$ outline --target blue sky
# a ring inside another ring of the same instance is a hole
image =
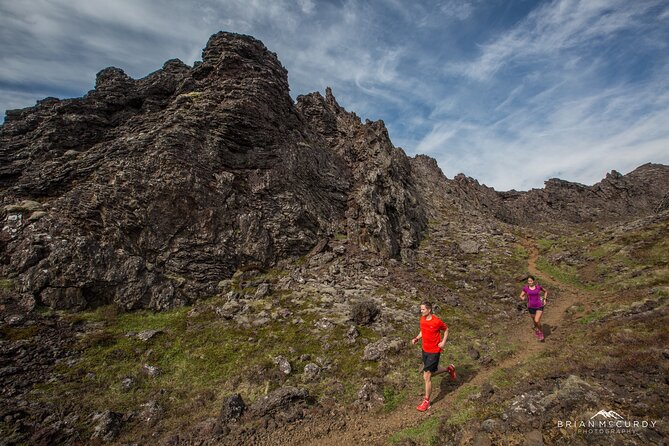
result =
[[[177,57],[190,65],[199,58],[210,34],[222,30],[253,35],[275,52],[288,71],[292,97],[331,86],[340,104],[364,118],[385,121],[394,144],[412,155],[423,153],[435,158],[449,179],[462,172],[497,190],[541,188],[545,180],[555,177],[592,185],[613,169],[626,173],[645,162],[669,163],[669,0],[441,1],[363,0],[198,0],[194,1],[122,0],[0,0],[0,111],[29,106],[45,96],[78,97],[93,88],[96,72],[108,66],[118,66],[137,79],[161,67],[164,61]]]

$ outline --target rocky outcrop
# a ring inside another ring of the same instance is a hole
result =
[[[611,222],[642,217],[666,209],[669,191],[669,166],[648,163],[625,175],[612,171],[600,182],[592,186],[556,179],[546,180],[544,188],[521,192],[515,190],[500,192],[481,184],[473,178],[460,174],[450,180],[445,178],[433,159],[420,155],[411,160],[421,193],[429,204],[446,209],[451,208],[459,212],[495,218],[511,224],[529,225],[540,222],[586,223],[591,222]]]
[[[289,95],[287,73],[274,54],[252,37],[220,32],[212,36],[202,54],[202,61],[191,68],[175,59],[144,79],[134,80],[115,67],[99,72],[95,89],[82,98],[65,100],[45,99],[32,108],[9,112],[0,132],[0,217],[6,222],[0,234],[0,276],[15,280],[22,295],[56,309],[77,309],[112,302],[126,308],[166,308],[217,293],[216,285],[243,266],[267,267],[282,259],[306,254],[322,239],[345,233],[354,246],[397,258],[418,243],[426,221],[417,201],[407,156],[391,144],[382,122],[364,124],[338,106],[330,91],[322,101],[303,99],[296,107]]]
[[[506,221],[514,223],[537,221],[563,221],[577,223],[598,221],[603,222],[637,218],[654,212],[661,207],[662,200],[669,191],[669,166],[647,163],[625,175],[612,171],[599,183],[589,186],[557,179],[548,180],[543,189],[534,189],[524,193],[511,192],[501,193]]]
[[[368,121],[364,123],[353,113],[349,113],[340,106],[328,87],[325,98],[319,92],[297,97],[297,108],[328,148],[345,160],[352,173],[352,184],[346,216],[346,232],[350,240],[359,245],[369,246],[388,257],[395,257],[402,254],[410,255],[410,249],[416,248],[427,223],[426,206],[420,202],[420,195],[409,159],[402,150],[393,146],[383,121]]]

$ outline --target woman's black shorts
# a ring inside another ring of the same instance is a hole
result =
[[[438,369],[439,361],[440,357],[440,353],[428,353],[424,351],[422,353],[422,358],[424,366],[422,371],[436,372]]]
[[[544,306],[537,308],[532,308],[528,307],[528,309],[529,313],[534,315],[538,311],[542,311],[544,310]]]

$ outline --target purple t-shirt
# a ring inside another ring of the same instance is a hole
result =
[[[528,300],[527,302],[528,308],[539,308],[543,306],[542,299],[541,301],[540,293],[542,290],[541,286],[537,284],[533,290],[528,287],[530,286],[524,286],[523,291],[528,295]]]

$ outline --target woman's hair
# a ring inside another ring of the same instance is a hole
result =
[[[427,301],[425,301],[420,304],[423,305],[429,310],[432,311],[433,309],[432,303]]]
[[[531,279],[535,281],[536,281],[536,280],[535,276],[531,275],[530,274],[527,278],[527,279]]]

